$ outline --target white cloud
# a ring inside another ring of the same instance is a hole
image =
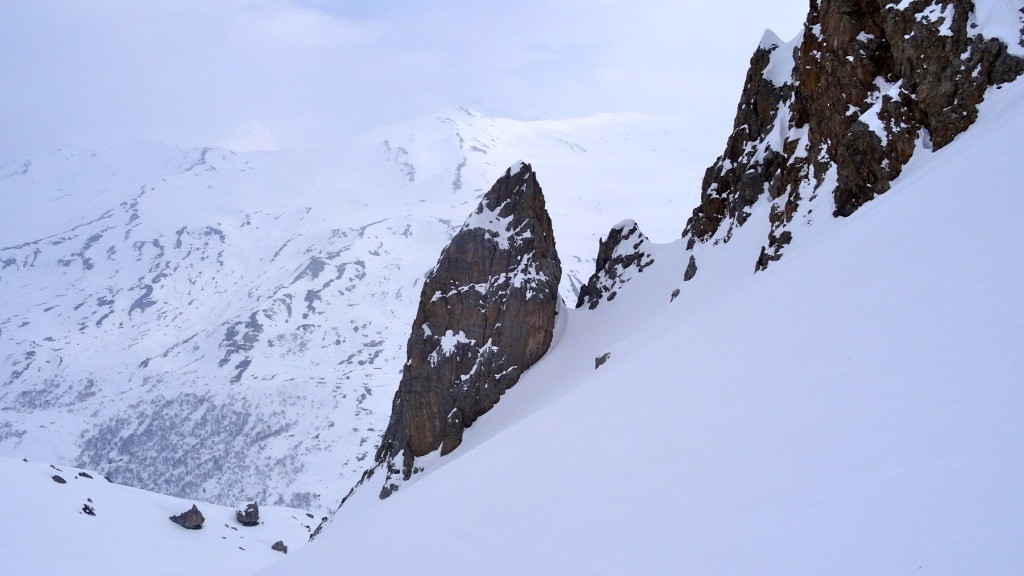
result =
[[[242,126],[238,127],[236,131],[223,140],[212,143],[216,145],[238,151],[273,150],[280,148],[280,138],[274,133],[273,129],[269,128],[259,121],[251,121]]]
[[[69,0],[5,5],[0,32],[0,130],[5,136],[0,152],[3,157],[63,146],[97,146],[106,142],[145,139],[189,146],[232,142],[244,146],[297,146],[326,144],[340,134],[420,116],[461,105],[517,117],[562,117],[623,110],[692,117],[697,127],[721,131],[724,140],[751,51],[765,27],[781,27],[781,35],[794,35],[807,8],[804,0],[765,3],[758,0],[642,2],[563,0],[509,2],[459,1],[429,3],[410,0],[381,3],[318,0],[133,2],[125,0]]]

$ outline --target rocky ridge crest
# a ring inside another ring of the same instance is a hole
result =
[[[787,45],[768,32],[752,57],[732,132],[723,155],[705,172],[700,205],[694,209],[683,234],[691,251],[697,243],[728,242],[736,226],[743,226],[752,214],[751,207],[763,197],[770,203],[768,236],[754,267],[763,271],[793,239],[791,222],[811,219],[811,204],[818,194],[832,196],[832,216],[848,216],[877,195],[887,191],[917,148],[940,149],[974,123],[987,88],[1013,80],[1024,72],[1024,59],[1009,52],[1005,41],[981,35],[974,2],[970,0],[814,0],[802,36]]]

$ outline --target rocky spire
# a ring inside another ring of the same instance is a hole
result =
[[[408,359],[394,400],[391,419],[375,459],[380,463],[389,462],[403,452],[403,476],[411,475],[413,460],[440,448],[442,456],[461,444],[463,430],[496,404],[502,394],[519,380],[521,374],[543,356],[551,344],[557,306],[561,268],[541,188],[530,165],[517,162],[493,186],[443,252],[425,282],[407,348]]]
[[[602,301],[615,299],[619,288],[630,280],[633,274],[642,272],[654,262],[650,249],[650,242],[633,220],[626,220],[613,227],[605,238],[600,241],[596,264],[596,269],[586,285],[581,288],[576,308],[586,306],[594,310]]]
[[[730,138],[722,156],[705,172],[700,203],[689,220],[684,234],[691,249],[698,242],[729,242],[734,226],[742,226],[751,215],[749,208],[763,196],[770,201],[770,233],[755,265],[760,270],[777,258],[793,237],[790,224],[798,214],[810,220],[808,202],[820,194],[832,197],[832,216],[848,216],[877,195],[887,191],[917,147],[940,149],[969,127],[977,119],[978,107],[989,87],[1015,79],[1024,72],[1024,59],[1010,53],[1002,40],[983,36],[972,0],[814,0],[801,38],[787,45],[768,33],[753,55]]]

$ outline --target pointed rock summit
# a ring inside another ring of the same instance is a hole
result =
[[[581,288],[576,307],[586,306],[593,310],[604,300],[610,301],[616,297],[618,289],[636,273],[643,272],[645,268],[654,263],[649,241],[634,220],[626,220],[613,227],[605,238],[600,241],[596,264],[596,269],[586,285]]]
[[[489,191],[445,249],[424,284],[418,311],[407,346],[408,359],[393,404],[392,416],[376,458],[378,463],[389,462],[403,452],[403,477],[411,476],[413,459],[440,449],[443,456],[461,444],[463,430],[495,405],[503,393],[517,382],[522,373],[546,353],[553,337],[561,268],[541,188],[530,165],[519,162],[508,169]]]

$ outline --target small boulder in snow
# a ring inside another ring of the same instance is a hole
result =
[[[58,475],[54,475],[50,478],[55,482],[61,484],[65,484],[66,480],[62,477]]]
[[[273,544],[271,548],[276,551],[283,552],[281,553],[287,554],[288,548],[283,542],[279,540]]]
[[[236,519],[238,523],[244,526],[257,526],[259,523],[259,512],[258,503],[255,501],[246,505],[244,510],[236,510]]]
[[[206,519],[194,503],[192,508],[178,515],[168,517],[171,521],[187,529],[201,529],[204,522]]]

